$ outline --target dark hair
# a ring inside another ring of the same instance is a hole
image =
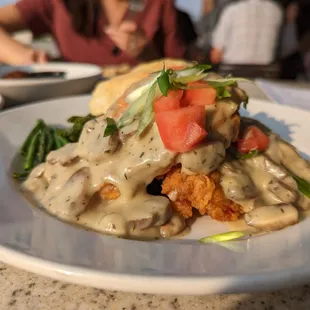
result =
[[[69,12],[72,20],[72,24],[75,31],[81,35],[87,37],[96,37],[100,35],[98,24],[99,19],[101,14],[101,9],[100,0],[63,0],[64,5]]]

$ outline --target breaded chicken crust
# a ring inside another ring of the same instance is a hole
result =
[[[109,183],[105,183],[102,187],[99,192],[100,197],[105,200],[114,200],[120,197],[120,192],[118,188],[114,185]]]
[[[194,175],[188,175],[181,172],[181,168],[175,167],[168,172],[163,181],[162,186],[162,193],[167,195],[172,202],[172,206],[177,212],[181,213],[183,217],[187,219],[193,216],[193,208],[197,209],[201,215],[207,214],[212,218],[219,221],[233,221],[237,220],[243,212],[241,206],[226,198],[226,197],[219,182],[220,180],[220,172],[214,172],[207,176],[202,174]]]

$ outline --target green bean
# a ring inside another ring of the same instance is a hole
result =
[[[77,122],[84,121],[82,120],[86,117],[78,116],[71,116],[68,120],[67,118],[67,122],[71,123],[75,123]]]
[[[57,136],[56,139],[58,139],[58,140],[62,147],[63,146],[67,144],[70,143],[67,139],[61,136]]]
[[[66,138],[68,135],[68,129],[59,128],[57,129],[56,130],[58,136],[62,136]]]
[[[48,128],[45,129],[46,135],[46,145],[45,152],[46,156],[45,157],[53,150],[55,143],[54,138],[52,133],[52,129]]]
[[[23,144],[21,148],[21,154],[24,156],[26,156],[28,149],[30,146],[31,142],[35,136],[38,132],[40,130],[45,126],[45,124],[43,120],[38,120],[35,126],[27,137]]]
[[[80,123],[75,123],[73,127],[68,130],[68,139],[72,142],[77,142],[80,136],[83,129],[84,125]]]
[[[34,162],[37,150],[38,150],[39,142],[41,133],[39,130],[32,139],[30,143],[29,147],[25,156],[26,157],[24,165],[24,169],[27,171],[30,171],[34,166]]]
[[[57,150],[61,148],[62,146],[58,138],[58,136],[55,129],[52,129],[53,138],[55,145],[55,149]]]
[[[24,179],[28,177],[29,173],[30,172],[25,172],[21,173],[13,173],[13,178],[18,179]]]
[[[38,160],[38,164],[42,163],[44,161],[45,157],[46,139],[46,128],[44,128],[41,132],[39,141],[38,150],[38,154],[37,158]]]
[[[84,124],[90,120],[96,117],[90,114],[89,114],[85,116],[74,116],[70,117],[67,121],[70,123],[79,123]]]

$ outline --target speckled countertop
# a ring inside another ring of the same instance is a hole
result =
[[[115,310],[142,310],[146,309],[173,310],[181,309],[187,310],[191,309],[200,310],[204,309],[237,310],[275,310],[280,309],[287,310],[310,309],[310,286],[306,285],[301,287],[293,288],[276,292],[249,294],[206,296],[197,297],[187,296],[169,296],[142,294],[138,294],[114,292],[68,284],[25,272],[0,263],[0,310],[58,310],[62,309],[67,310],[98,310],[108,309]]]

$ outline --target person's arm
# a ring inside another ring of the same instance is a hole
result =
[[[163,0],[163,11],[162,24],[164,35],[164,51],[165,57],[178,58],[184,58],[186,53],[186,46],[179,31],[177,23],[177,14],[175,6],[174,1],[170,0]]]
[[[223,54],[229,34],[231,21],[230,19],[232,15],[230,8],[229,7],[225,9],[221,15],[213,33],[212,40],[212,48],[210,56],[211,60],[211,62],[215,64],[219,64],[222,60],[223,58]]]
[[[11,38],[10,33],[17,31],[28,29],[27,21],[24,17],[19,7],[25,5],[24,3],[27,2],[26,4],[31,10],[31,6],[35,5],[34,0],[25,0],[20,2],[16,5],[8,5],[0,8],[0,63],[6,63],[12,65],[22,65],[31,63],[36,62],[45,62],[47,59],[46,53],[39,51],[34,50],[30,47],[24,45],[18,42]]]
[[[31,50],[20,43],[11,38],[9,34],[11,32],[22,30],[26,28],[26,26],[17,8],[13,5],[9,5],[4,7],[0,8],[0,46],[1,44],[0,53],[0,62],[11,64],[19,64],[24,63],[26,58],[30,57]]]

